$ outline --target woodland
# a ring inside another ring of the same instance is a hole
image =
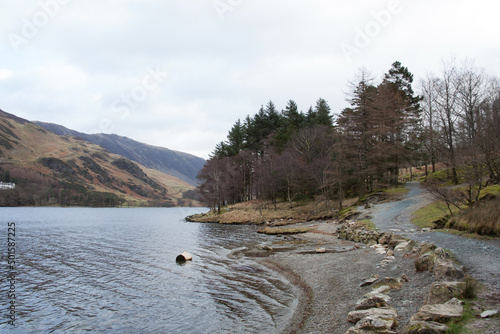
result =
[[[349,86],[347,96],[350,107],[334,112],[326,100],[321,98],[304,113],[292,99],[280,110],[271,100],[254,115],[236,121],[229,131],[226,139],[218,144],[198,176],[200,184],[198,189],[204,200],[216,213],[229,204],[259,199],[271,206],[283,201],[291,207],[297,202],[314,198],[324,202],[325,206],[342,210],[342,200],[348,197],[361,196],[388,186],[397,186],[401,181],[402,172],[417,166],[425,170],[426,186],[430,191],[448,201],[449,206],[474,206],[478,201],[482,189],[488,185],[500,183],[500,88],[498,79],[487,74],[471,60],[448,60],[442,62],[440,73],[430,74],[415,85],[413,73],[399,62],[394,62],[381,81],[376,81],[366,69],[361,69]]]

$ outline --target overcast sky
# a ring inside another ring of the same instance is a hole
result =
[[[490,75],[500,76],[499,0],[354,0],[350,1],[328,0],[100,0],[37,0],[33,1],[2,1],[0,12],[0,109],[27,119],[56,123],[86,133],[115,133],[152,145],[161,146],[207,158],[217,143],[225,139],[228,131],[237,119],[254,114],[271,99],[281,111],[292,98],[304,112],[321,97],[327,100],[336,114],[348,105],[344,97],[349,83],[361,67],[366,67],[379,80],[395,60],[399,61],[413,73],[417,81],[430,72],[439,73],[442,59],[455,57],[459,60],[471,58]]]

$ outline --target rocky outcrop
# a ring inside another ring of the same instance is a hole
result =
[[[419,256],[415,263],[416,271],[427,271],[434,272],[436,279],[441,281],[448,280],[462,280],[465,276],[464,268],[453,260],[450,254],[442,248],[438,248],[433,244],[422,244],[418,252]]]

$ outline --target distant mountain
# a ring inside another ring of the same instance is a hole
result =
[[[176,177],[194,186],[197,186],[196,177],[198,173],[204,165],[206,161],[203,159],[186,153],[175,151],[165,148],[153,146],[138,142],[129,138],[112,134],[87,134],[72,130],[58,124],[39,122],[32,122],[58,135],[67,135],[80,138],[103,147],[112,153],[120,155],[145,166],[152,169],[156,169],[165,173]]]
[[[107,149],[84,139],[80,134],[77,138],[71,130],[62,135],[58,135],[32,122],[0,110],[0,181],[16,183],[15,189],[0,191],[0,206],[53,205],[70,206],[109,206],[130,205],[183,206],[199,205],[192,200],[195,196],[192,185],[173,176],[153,168],[149,168],[124,156],[111,152]],[[144,152],[155,152],[154,148],[133,141],[127,138],[103,135],[101,140],[109,146],[114,143],[116,149],[130,156],[126,149],[135,150],[135,156],[143,157],[148,156]],[[189,161],[190,155],[174,152],[179,165],[184,157]],[[192,175],[195,167],[189,166],[186,173]],[[177,166],[173,162],[168,166]]]

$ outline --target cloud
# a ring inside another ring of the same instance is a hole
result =
[[[4,80],[9,79],[12,75],[12,71],[7,69],[0,69],[0,80]]]
[[[0,14],[0,108],[24,118],[53,122],[84,132],[113,132],[152,144],[207,157],[217,143],[225,139],[227,132],[236,120],[257,112],[261,105],[272,99],[280,110],[292,98],[304,112],[320,97],[326,98],[335,113],[347,106],[344,92],[360,66],[364,66],[380,78],[395,60],[399,60],[415,74],[416,80],[430,71],[439,72],[440,60],[453,54],[459,59],[466,57],[477,58],[477,64],[493,74],[500,72],[500,51],[492,39],[500,30],[495,17],[499,6],[494,1],[480,0],[473,3],[466,1],[359,0],[354,2],[318,0],[304,1],[182,0],[113,0],[107,1],[34,0],[21,3],[9,2]],[[143,86],[149,70],[159,68],[168,74],[153,90]],[[349,61],[341,47],[345,43],[358,49]],[[14,33],[27,41],[14,48],[10,40]],[[363,46],[360,32],[368,35]],[[30,23],[36,29],[28,36]]]

